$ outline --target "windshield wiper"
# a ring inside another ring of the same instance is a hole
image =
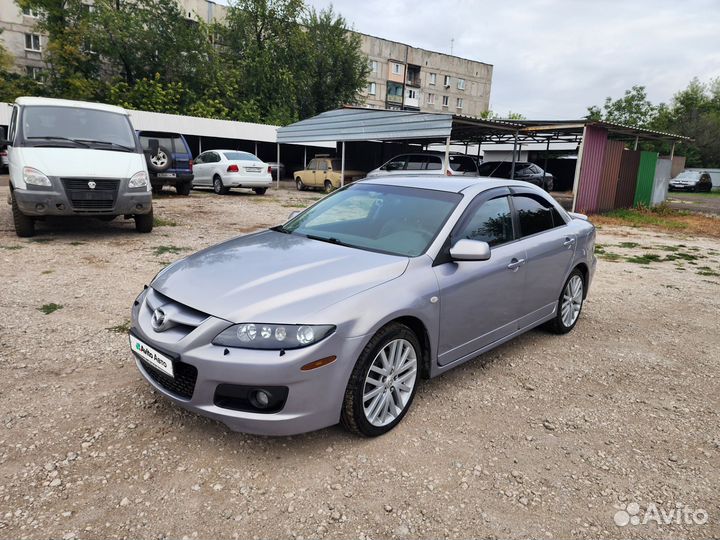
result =
[[[271,227],[269,230],[282,233],[285,234],[292,234],[292,231],[284,227],[284,225],[279,225],[277,226]]]
[[[306,234],[305,236],[310,239],[321,241],[333,244],[344,246],[348,245],[344,243],[336,238],[332,237],[326,237],[318,236],[310,234]]]
[[[106,141],[89,139],[72,139],[77,142],[93,144],[104,144],[113,146],[123,150],[124,151],[132,152],[136,149],[110,141]]]
[[[58,136],[31,136],[29,137],[25,137],[29,140],[59,140],[71,142],[80,145],[90,148],[90,145],[80,140],[66,137]]]

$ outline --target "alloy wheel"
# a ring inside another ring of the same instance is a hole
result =
[[[412,395],[417,376],[417,354],[412,344],[404,339],[395,339],[383,347],[374,359],[368,371],[363,388],[363,395],[362,399],[364,414],[369,423],[377,427],[387,426],[400,415],[407,405]]]
[[[578,275],[573,275],[566,285],[563,294],[561,309],[562,322],[566,327],[570,327],[574,324],[578,317],[582,306],[583,298],[583,279]]]
[[[150,157],[150,161],[155,167],[162,168],[167,164],[168,160],[167,156],[164,152],[160,150],[157,154]]]

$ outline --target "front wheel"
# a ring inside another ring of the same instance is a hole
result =
[[[418,363],[421,356],[421,348],[417,336],[407,327],[398,323],[391,323],[379,331],[370,341],[361,354],[352,373],[346,389],[340,420],[347,429],[357,434],[370,437],[382,435],[395,427],[409,410],[416,392],[418,376]]]
[[[142,233],[149,233],[152,231],[154,222],[153,212],[152,209],[149,213],[145,214],[138,214],[134,215],[135,224],[137,232]]]
[[[268,188],[253,188],[253,191],[258,195],[263,195],[266,193],[267,189]]]
[[[31,217],[23,214],[18,205],[14,195],[12,193],[11,200],[13,220],[16,233],[18,237],[31,237],[35,235],[35,220]]]
[[[300,178],[298,178],[300,177],[296,178],[296,189],[299,191],[304,191],[307,189],[306,188],[304,184]]]
[[[557,303],[557,312],[555,318],[550,321],[548,326],[551,331],[557,334],[565,334],[571,331],[578,321],[583,305],[585,289],[585,284],[583,274],[579,269],[575,269],[570,275],[566,281]]]

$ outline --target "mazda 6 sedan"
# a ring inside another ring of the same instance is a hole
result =
[[[577,322],[595,269],[595,229],[583,215],[567,213],[541,189],[524,182],[457,177],[375,177],[334,192],[280,226],[228,240],[171,264],[159,273],[133,303],[130,342],[139,371],[156,390],[180,406],[219,420],[236,431],[280,435],[311,431],[342,422],[349,430],[369,437],[384,434],[398,424],[411,407],[420,379],[435,377],[543,323],[558,335],[571,331]]]

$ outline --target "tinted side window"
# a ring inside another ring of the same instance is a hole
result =
[[[389,162],[388,162],[385,168],[390,171],[397,170],[401,170],[405,168],[406,160],[406,156],[398,156],[394,158]]]
[[[442,161],[440,157],[436,156],[427,156],[427,163],[426,170],[442,170]]]
[[[204,159],[205,154],[199,154],[195,159],[195,164],[202,164]]]
[[[450,166],[452,170],[459,172],[476,172],[477,170],[474,160],[470,157],[466,156],[450,156]]]
[[[185,143],[183,139],[180,137],[174,137],[173,140],[174,148],[174,152],[177,153],[184,154],[189,153]]]
[[[543,204],[538,200],[529,196],[521,195],[514,195],[513,201],[519,219],[520,229],[520,235],[523,237],[546,231],[564,223],[555,224],[553,218],[553,213],[557,214],[557,219],[562,220],[559,215],[549,204]]]
[[[453,236],[453,243],[461,239],[469,239],[487,242],[491,247],[513,240],[513,228],[510,208],[508,197],[500,197],[485,202],[469,214],[463,221],[459,230]]]
[[[314,159],[310,161],[307,166],[307,170],[316,170],[317,168],[317,160]]]
[[[425,169],[426,157],[421,155],[409,155],[407,158],[406,170],[420,170]]]

